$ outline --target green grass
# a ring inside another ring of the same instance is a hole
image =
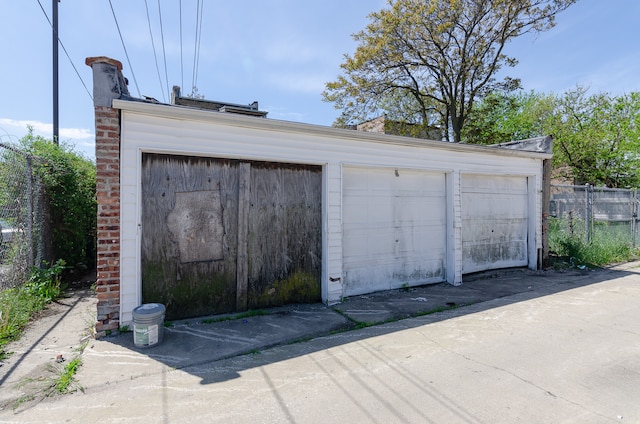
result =
[[[268,312],[261,310],[251,310],[246,312],[222,317],[207,318],[200,321],[205,324],[210,324],[227,321],[242,319],[257,316],[267,315]]]
[[[353,326],[331,331],[332,335],[366,328],[399,321],[403,320],[403,319],[419,317],[456,309],[462,307],[471,305],[473,303],[465,303],[463,304],[449,304],[435,307],[431,309],[417,312],[403,316],[393,317],[380,321],[375,322],[361,321],[356,320],[346,314],[338,308],[333,308],[333,310],[344,317],[351,322]]]
[[[69,393],[75,390],[75,382],[76,384],[75,375],[82,364],[81,357],[77,357],[71,361],[63,368],[61,373],[55,378],[53,383],[55,388],[55,391],[60,394],[64,394]]]
[[[62,395],[74,392],[78,390],[84,392],[84,388],[78,384],[75,376],[82,364],[81,358],[78,356],[65,365],[51,363],[47,369],[47,373],[38,377],[28,377],[21,380],[17,385],[20,388],[25,391],[24,395],[15,400],[12,404],[14,410],[18,408],[23,404],[36,400],[40,400],[57,395]]]
[[[29,321],[33,315],[44,308],[47,304],[46,300],[39,296],[32,293],[24,287],[17,287],[4,290],[0,294],[0,358],[6,356],[4,349],[8,343],[19,338],[24,327]]]
[[[563,220],[550,219],[549,240],[550,251],[561,257],[567,258],[572,266],[586,265],[591,266],[602,266],[615,263],[626,262],[637,258],[640,253],[639,249],[632,247],[630,231],[628,227],[604,224],[598,224],[594,226],[590,243],[583,238],[584,231],[570,231]]]
[[[35,314],[45,308],[47,304],[56,299],[61,293],[59,275],[64,268],[64,261],[59,261],[50,268],[44,269],[34,269],[29,280],[21,286],[4,290],[0,294],[0,360],[9,354],[4,350],[8,343],[19,338],[23,329]]]

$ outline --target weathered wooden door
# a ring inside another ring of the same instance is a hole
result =
[[[143,302],[159,302],[167,305],[167,319],[177,319],[299,302],[320,301],[321,243],[321,167],[155,154],[142,154],[142,214],[141,257]]]

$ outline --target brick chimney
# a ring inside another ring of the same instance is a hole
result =
[[[98,209],[97,216],[97,279],[96,283],[97,301],[97,311],[95,327],[95,337],[102,337],[119,328],[120,312],[120,129],[120,111],[112,108],[112,100],[129,97],[127,82],[123,75],[121,62],[107,57],[90,57],[84,62],[93,69],[95,125],[96,131],[95,147],[96,165],[96,189]]]

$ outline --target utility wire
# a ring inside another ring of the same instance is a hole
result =
[[[87,86],[84,81],[77,69],[64,45],[60,39],[59,35],[56,30],[56,38],[63,50],[75,72],[93,103],[93,97]],[[37,0],[39,5],[49,24],[53,29],[53,24],[47,14],[42,5],[40,0]]]
[[[158,8],[160,27],[162,46],[164,65],[167,94],[170,95],[169,88],[168,78],[167,65],[166,57],[165,46],[163,31],[163,27],[161,9],[160,0],[158,0]]]
[[[180,33],[180,53],[181,75],[181,88],[184,89],[184,78],[183,57],[183,41],[182,20],[182,0],[179,0],[179,17],[180,23],[179,21]]]
[[[196,23],[196,32],[194,52],[193,78],[193,95],[197,89],[197,78],[199,62],[200,44],[201,39],[202,23],[202,13],[204,1],[202,0],[198,0],[197,6]]]
[[[202,32],[203,24],[202,26],[203,14],[204,0],[200,0],[199,22],[198,35],[197,59],[196,65],[195,76],[195,84],[193,84],[197,87],[198,74],[199,70],[199,65],[200,53],[202,36]]]
[[[149,31],[151,40],[155,63],[157,74],[159,80],[160,88],[163,98],[166,104],[166,99],[164,94],[164,90],[161,77],[157,58],[155,45],[153,35],[150,19],[148,5],[147,0],[144,1],[145,5],[147,18]]]
[[[120,28],[118,23],[114,9],[112,5],[112,1],[108,0],[110,5],[114,20],[118,31],[128,64],[131,71],[132,76],[138,92],[138,97],[142,97],[141,96],[138,84],[134,74],[130,59],[126,48]]]
[[[193,63],[192,72],[192,94],[194,93],[195,83],[195,78],[196,60],[197,50],[198,28],[199,18],[198,14],[200,7],[200,0],[197,1],[196,12],[196,24],[194,40],[195,40],[194,49]]]

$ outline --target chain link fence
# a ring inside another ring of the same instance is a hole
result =
[[[41,262],[44,254],[43,240],[45,217],[45,211],[42,185],[33,172],[33,164],[40,159],[24,152],[17,147],[0,142],[0,227],[2,235],[0,242],[0,289],[18,286],[28,279],[32,267]]]
[[[618,189],[594,187],[588,184],[584,186],[562,185],[551,185],[550,216],[556,220],[557,228],[566,235],[581,238],[588,243],[595,237],[609,237],[629,244],[634,248],[640,246],[640,221],[638,215],[640,204],[640,193],[635,189]]]

